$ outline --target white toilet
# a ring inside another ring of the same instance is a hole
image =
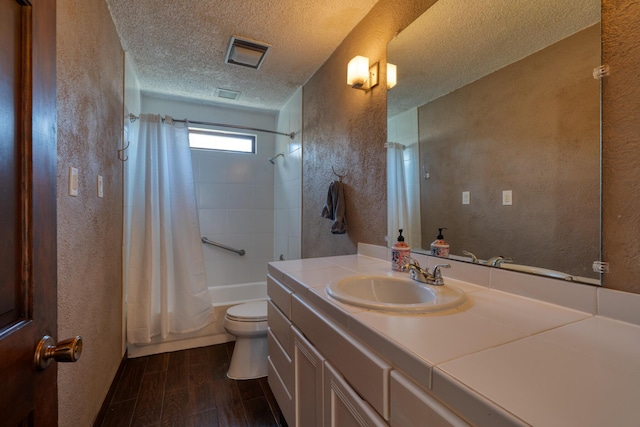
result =
[[[231,307],[227,310],[224,322],[224,326],[227,332],[236,337],[235,345],[227,376],[231,379],[251,379],[267,376],[267,331],[268,327],[267,318],[267,301],[258,301],[238,305]]]

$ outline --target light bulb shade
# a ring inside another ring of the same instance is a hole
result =
[[[359,88],[363,87],[369,78],[369,58],[361,56],[356,56],[348,62],[347,84],[355,88]]]
[[[390,89],[394,87],[397,83],[397,66],[393,64],[389,63],[387,63],[387,89]]]

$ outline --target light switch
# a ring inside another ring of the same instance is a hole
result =
[[[470,192],[468,191],[463,191],[462,194],[462,203],[463,205],[467,205],[470,204]]]
[[[69,167],[69,174],[68,191],[70,196],[78,196],[78,169],[73,167]]]
[[[502,204],[505,205],[512,205],[513,203],[512,194],[512,190],[504,190],[502,193]]]
[[[97,177],[97,189],[98,197],[103,199],[104,195],[103,177],[100,175],[97,176]]]

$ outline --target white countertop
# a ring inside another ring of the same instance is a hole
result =
[[[477,278],[478,285],[445,276],[445,284],[457,286],[466,292],[468,301],[460,308],[424,315],[407,315],[376,312],[340,303],[328,297],[323,287],[331,280],[355,274],[378,274],[406,277],[404,273],[392,272],[388,261],[362,255],[332,257],[276,262],[269,264],[269,272],[297,293],[301,294],[425,387],[470,418],[484,419],[487,405],[499,413],[510,414],[530,425],[545,426],[640,426],[640,360],[640,326],[596,315],[598,288],[509,273],[507,285],[501,285],[499,280],[485,277],[492,269],[465,271],[457,276]],[[507,288],[512,292],[522,276],[524,294],[537,295],[548,286],[551,296],[547,300],[571,301],[570,308],[498,290]],[[640,295],[610,292],[603,300],[626,301],[621,310],[632,311],[640,306],[629,306],[629,299],[640,303]],[[456,266],[462,271],[471,267],[455,264],[445,272],[455,276]],[[615,312],[616,307],[607,306],[600,312]]]

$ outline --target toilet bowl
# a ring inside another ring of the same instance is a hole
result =
[[[249,379],[267,376],[267,331],[268,327],[267,318],[267,301],[258,301],[237,305],[229,308],[225,314],[224,326],[227,332],[236,337],[235,344],[227,376],[231,379]]]

